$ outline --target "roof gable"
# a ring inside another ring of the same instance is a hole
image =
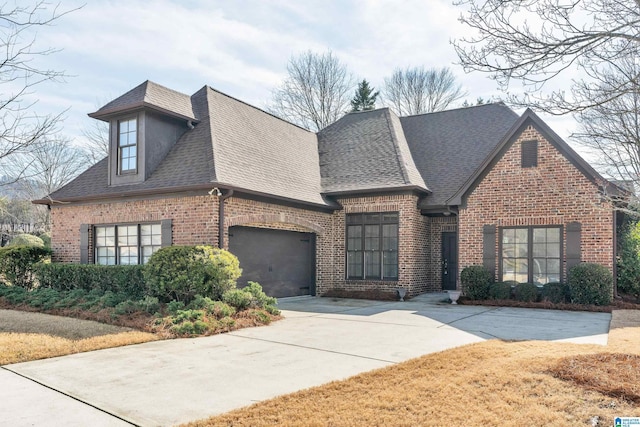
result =
[[[514,124],[458,191],[447,201],[447,205],[461,205],[465,196],[469,194],[482,180],[486,175],[520,136],[528,126],[532,126],[553,146],[566,158],[588,179],[600,188],[606,187],[609,193],[617,194],[622,190],[603,177],[587,162],[578,154],[538,116],[531,109],[527,109]]]
[[[440,208],[446,205],[448,200],[460,189],[519,117],[511,109],[501,103],[477,106],[411,116],[401,117],[400,119],[408,145],[416,166],[432,193],[421,201],[421,208]]]

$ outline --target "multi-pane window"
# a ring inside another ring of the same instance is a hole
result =
[[[347,278],[356,279],[398,280],[398,213],[375,213],[353,214],[347,215]]]
[[[119,173],[135,172],[137,168],[137,120],[133,118],[131,119],[118,121],[118,140],[119,162]]]
[[[144,264],[154,252],[161,248],[161,224],[135,224],[129,225],[95,226],[95,264],[112,265]]]
[[[559,282],[561,275],[561,239],[562,231],[560,227],[527,227],[523,228],[502,228],[501,255],[502,281],[512,280],[520,283],[527,282],[538,284],[543,284],[551,282]]]

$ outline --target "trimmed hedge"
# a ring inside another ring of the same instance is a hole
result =
[[[109,265],[51,263],[38,265],[35,269],[35,274],[41,286],[62,291],[68,291],[78,289],[89,291],[93,290],[108,291],[118,294],[125,294],[129,299],[136,300],[142,299],[145,294],[145,285],[143,273],[144,266],[138,265]]]
[[[583,304],[606,305],[611,303],[613,292],[613,278],[611,272],[605,267],[601,265],[592,263],[582,263],[570,268],[568,275],[568,283],[570,290],[571,299],[573,303]]]
[[[524,302],[536,302],[538,298],[538,288],[535,284],[529,283],[519,283],[515,288],[514,292],[516,300]]]
[[[544,285],[542,291],[542,299],[554,303],[566,303],[569,299],[569,289],[568,285],[561,283],[555,282],[551,282]]]
[[[474,266],[469,266],[464,268],[461,273],[460,277],[465,296],[475,300],[483,300],[489,298],[489,290],[490,286],[493,281],[493,276],[486,267],[479,265]]]
[[[188,302],[198,295],[216,300],[221,300],[224,293],[236,287],[236,280],[242,275],[238,259],[230,252],[209,246],[173,246],[160,249],[151,256],[145,268],[144,275],[148,293],[166,302],[173,300]]]
[[[495,300],[507,300],[511,298],[511,284],[504,282],[495,282],[490,285],[489,290],[489,298]]]
[[[40,246],[6,246],[0,249],[0,273],[4,278],[4,280],[13,285],[27,289],[32,289],[36,286],[35,275],[35,269],[40,265],[40,262],[51,256],[51,250]]]

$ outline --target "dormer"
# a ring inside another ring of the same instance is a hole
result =
[[[167,88],[147,80],[140,85],[104,106],[89,116],[109,123],[109,138],[108,179],[110,187],[144,182],[151,174],[168,153],[181,136],[198,122],[194,113],[190,96]]]

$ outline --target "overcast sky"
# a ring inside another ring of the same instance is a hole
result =
[[[291,56],[310,49],[320,53],[330,49],[347,65],[357,79],[365,78],[378,89],[382,86],[384,77],[391,74],[395,68],[413,66],[450,67],[468,94],[465,99],[472,103],[479,97],[486,99],[504,96],[493,81],[481,73],[464,74],[450,40],[468,32],[457,19],[462,11],[448,0],[386,1],[359,1],[235,0],[231,1],[165,0],[92,1],[63,17],[52,26],[38,29],[37,46],[62,49],[57,53],[39,59],[47,69],[65,70],[69,76],[63,84],[46,83],[36,88],[37,110],[45,114],[68,109],[63,132],[81,142],[81,130],[92,125],[86,114],[148,79],[189,95],[206,85],[264,109],[272,90],[286,77],[286,64]],[[551,118],[543,116],[555,131],[565,138],[571,133],[573,122],[570,118]],[[62,0],[61,8],[66,10],[82,6],[83,1]]]

